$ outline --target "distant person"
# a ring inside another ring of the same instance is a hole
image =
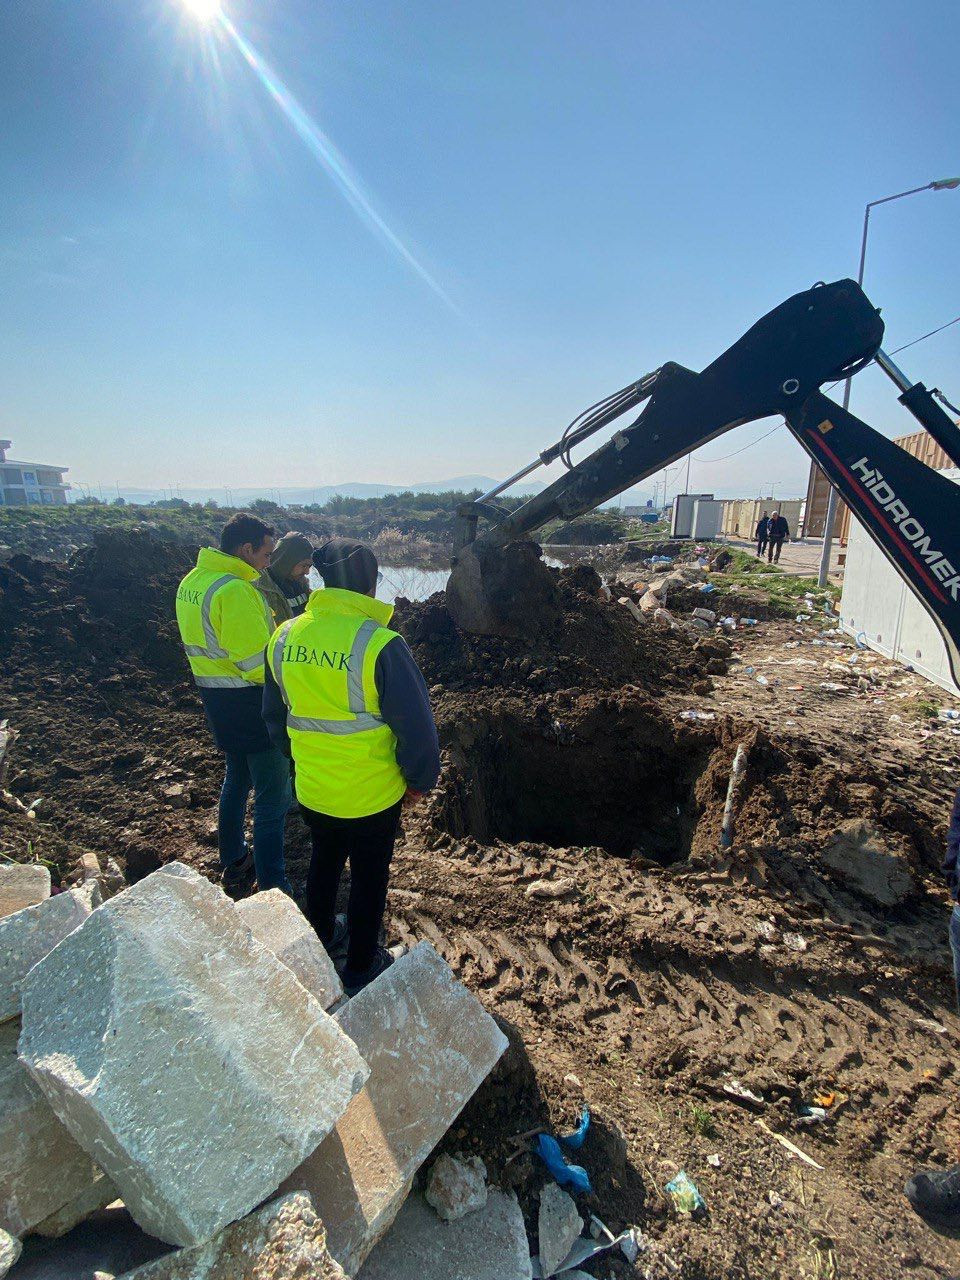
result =
[[[921,1170],[906,1183],[905,1192],[912,1206],[921,1217],[937,1226],[960,1228],[960,1163],[941,1170]],[[946,852],[942,868],[953,902],[949,928],[949,937],[953,961],[954,983],[958,1009],[960,1011],[960,904],[960,809],[960,789],[954,796],[946,843]]]
[[[310,591],[307,576],[312,566],[312,544],[306,536],[297,532],[291,531],[282,536],[276,544],[269,565],[260,575],[254,584],[266,599],[276,625],[302,614]]]
[[[755,540],[757,544],[757,553],[758,558],[762,558],[768,541],[768,530],[769,522],[768,513],[764,510],[756,527],[755,534]]]
[[[216,745],[226,756],[226,770],[219,803],[218,845],[225,890],[235,898],[250,892],[255,878],[261,890],[278,887],[290,893],[284,862],[284,821],[292,802],[289,761],[272,743],[261,714],[266,644],[274,627],[269,608],[254,583],[266,567],[274,548],[274,529],[250,514],[236,513],[221,531],[220,549],[201,548],[195,568],[180,583],[176,597],[177,624]],[[250,790],[254,789],[253,856],[244,839],[245,812]]]
[[[280,625],[269,641],[262,711],[274,743],[293,754],[297,798],[311,834],[312,857],[307,880],[307,915],[328,952],[346,945],[346,966],[341,977],[348,996],[361,989],[392,964],[392,956],[378,942],[387,899],[389,871],[403,803],[414,804],[437,782],[440,766],[437,733],[424,680],[405,641],[388,627],[394,606],[374,599],[379,576],[376,557],[365,544],[336,538],[314,553],[314,562],[323,578],[324,589],[311,593],[304,615]],[[346,924],[337,920],[335,911],[340,878],[349,859],[351,878]]]
[[[786,520],[780,515],[779,511],[774,511],[769,519],[767,535],[768,541],[768,562],[778,564],[784,540],[789,538],[789,528]]]

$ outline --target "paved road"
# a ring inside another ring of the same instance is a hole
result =
[[[822,550],[822,539],[805,539],[797,541],[784,543],[779,564],[786,572],[804,575],[817,576]],[[838,566],[838,556],[844,549],[834,540],[831,557],[831,579],[839,582],[842,578],[842,566]],[[747,550],[755,550],[755,545],[740,539],[729,539],[727,544]]]

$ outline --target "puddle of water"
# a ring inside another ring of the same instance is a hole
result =
[[[391,604],[400,596],[412,601],[423,601],[436,592],[444,589],[449,575],[449,569],[425,569],[414,566],[400,566],[385,564],[380,566],[383,577],[377,589],[377,598]],[[319,589],[322,585],[322,580],[316,570],[312,569],[309,575],[311,589]],[[563,568],[563,561],[550,556],[543,556],[544,562],[550,567]]]

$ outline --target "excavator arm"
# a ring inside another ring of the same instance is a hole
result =
[[[903,392],[900,398],[960,466],[960,431],[921,384],[912,385],[881,350],[884,326],[879,313],[854,281],[842,280],[794,295],[765,316],[700,374],[670,362],[597,405],[574,421],[561,440],[516,474],[459,512],[458,546],[446,599],[457,621],[470,630],[505,634],[515,630],[525,611],[509,600],[509,571],[502,552],[553,519],[569,520],[594,508],[720,434],[749,421],[779,414],[927,607],[946,641],[955,678],[960,674],[960,489],[822,394],[821,386],[851,376],[875,358]],[[536,468],[561,457],[568,472],[508,515],[495,506],[496,495]],[[580,463],[570,463],[570,449],[633,407],[646,402],[638,417]],[[478,535],[480,517],[494,521]]]

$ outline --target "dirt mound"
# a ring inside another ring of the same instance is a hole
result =
[[[474,635],[458,627],[448,610],[442,592],[421,603],[398,600],[394,623],[409,643],[429,685],[453,689],[487,687],[550,690],[577,688],[616,688],[632,684],[653,692],[669,687],[687,687],[706,678],[708,657],[694,647],[695,638],[682,629],[673,631],[650,620],[637,621],[614,599],[605,599],[598,574],[588,565],[545,571],[553,575],[556,588],[554,599],[539,618],[533,611],[529,636],[521,639]]]

